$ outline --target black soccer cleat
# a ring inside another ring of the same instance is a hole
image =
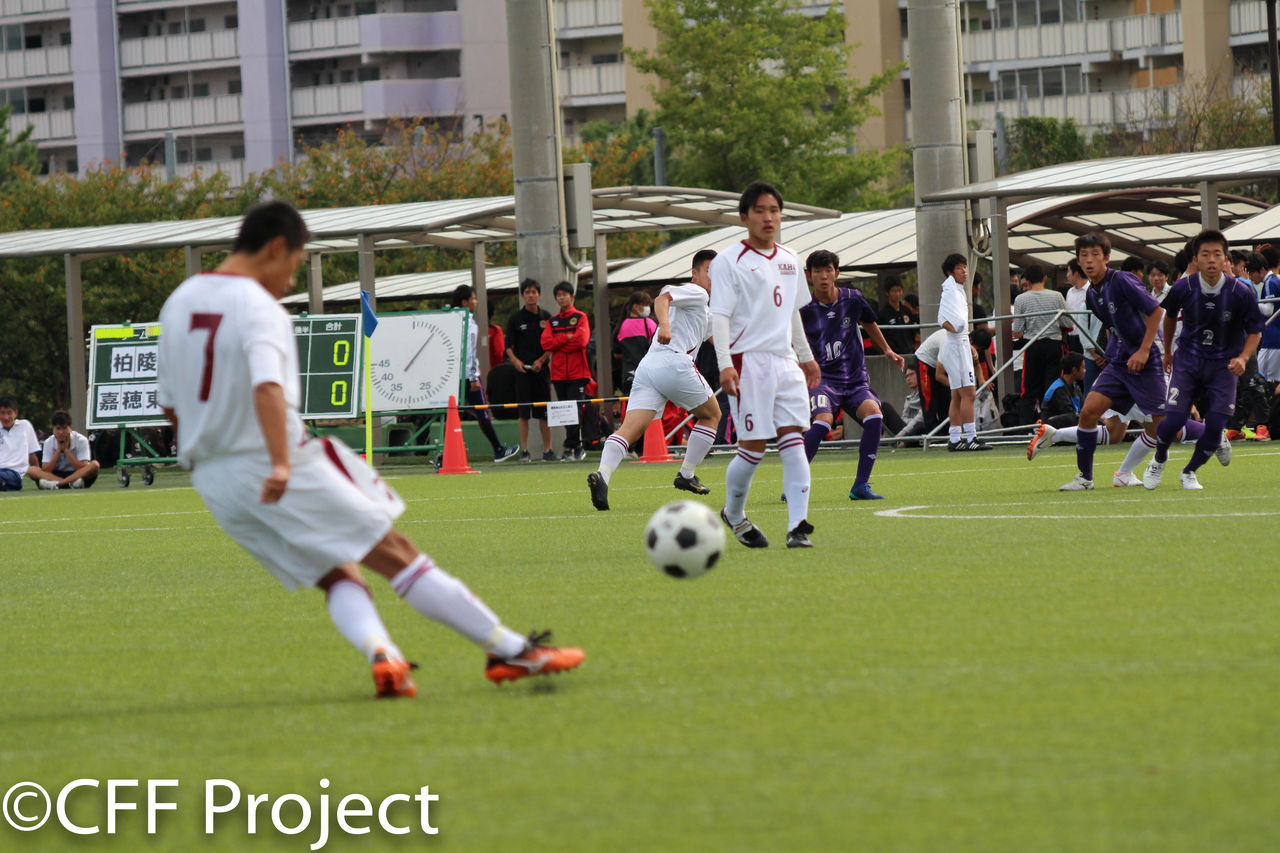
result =
[[[808,534],[814,532],[813,526],[806,521],[808,520],[802,520],[794,529],[787,534],[786,543],[786,548],[810,548],[814,546],[808,538]]]
[[[705,495],[710,493],[710,489],[701,482],[696,475],[686,478],[681,474],[678,471],[673,481],[673,486],[677,489],[686,491],[700,495]]]
[[[593,506],[598,510],[607,512],[610,508],[608,501],[608,485],[598,471],[589,473],[587,481],[590,490],[591,499]]]
[[[750,548],[766,548],[769,544],[767,538],[760,529],[744,516],[743,521],[736,525],[729,522],[723,508],[720,512],[720,517],[731,529],[735,537],[743,545]]]

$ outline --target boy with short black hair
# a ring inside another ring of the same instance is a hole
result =
[[[1143,486],[1153,490],[1159,485],[1168,456],[1168,450],[1179,429],[1187,422],[1192,404],[1201,400],[1205,431],[1179,478],[1183,489],[1201,490],[1195,471],[1216,452],[1224,465],[1230,461],[1230,445],[1224,428],[1235,407],[1237,379],[1245,373],[1247,363],[1258,348],[1264,323],[1252,286],[1227,273],[1230,247],[1223,233],[1208,228],[1195,237],[1192,248],[1198,271],[1174,284],[1163,303],[1166,312],[1163,322],[1165,339],[1172,342],[1179,313],[1182,323],[1174,356],[1165,371],[1170,374],[1163,418],[1157,430],[1156,454],[1143,476]]]
[[[544,367],[552,354],[544,351],[541,342],[542,329],[550,319],[550,313],[538,306],[542,287],[536,279],[526,278],[520,284],[520,293],[523,304],[508,320],[505,335],[506,357],[516,370],[515,395],[518,405],[518,432],[521,451],[520,462],[531,462],[528,440],[530,418],[538,421],[544,452],[543,461],[555,461],[556,457],[551,447],[551,432],[547,422],[546,406],[531,405],[540,402],[544,403],[550,399],[550,384]]]
[[[44,485],[50,480],[39,480],[40,488],[88,488],[96,481],[101,464],[91,459],[88,439],[80,433],[72,430],[70,414],[60,409],[51,416],[52,435],[44,441],[41,465],[43,471],[58,478],[51,486]]]
[[[40,447],[35,431],[29,421],[18,418],[18,405],[16,399],[10,396],[0,397],[0,491],[16,491],[22,488],[24,475],[29,475],[39,483],[47,480],[55,484],[41,488],[56,488],[56,477],[44,474],[39,466],[37,457]]]
[[[560,281],[553,289],[553,295],[561,311],[548,320],[542,331],[541,344],[543,350],[551,354],[550,367],[550,378],[559,400],[581,401],[586,399],[586,387],[591,378],[587,349],[590,338],[590,328],[587,315],[574,306],[574,288],[568,281]],[[564,449],[561,461],[582,461],[586,456],[580,423],[566,425]],[[579,423],[583,420],[583,406],[578,404]]]
[[[944,258],[942,270],[947,277],[941,285],[942,292],[938,312],[938,322],[947,333],[938,355],[938,360],[947,374],[951,390],[950,412],[948,451],[985,451],[993,448],[977,437],[974,409],[976,387],[971,343],[968,336],[969,318],[967,279],[968,275],[967,260],[963,254],[953,253]]]

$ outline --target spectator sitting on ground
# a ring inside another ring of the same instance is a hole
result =
[[[38,464],[40,445],[34,429],[29,421],[18,418],[18,404],[12,396],[0,397],[0,491],[16,491],[22,488],[24,475],[30,476],[39,483],[41,488],[56,488],[58,478],[43,471]],[[43,485],[46,481],[51,485]]]
[[[43,471],[58,478],[52,486],[43,485],[50,480],[40,479],[39,484],[41,488],[88,488],[96,481],[101,465],[92,459],[88,439],[80,433],[72,430],[70,414],[60,409],[52,415],[51,422],[53,434],[44,441],[41,465]]]
[[[1060,376],[1049,385],[1045,392],[1041,407],[1041,420],[1058,429],[1076,425],[1079,419],[1079,413],[1083,397],[1082,383],[1085,371],[1084,358],[1080,353],[1069,352],[1060,361]]]

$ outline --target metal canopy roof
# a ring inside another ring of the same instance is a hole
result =
[[[1140,189],[1100,194],[1084,194],[1021,202],[1008,207],[1011,255],[1016,262],[1035,261],[1062,266],[1073,256],[1073,240],[1078,234],[1105,228],[1112,241],[1116,261],[1134,253],[1145,258],[1170,257],[1200,230],[1200,196],[1196,191],[1183,189]],[[846,214],[837,220],[817,220],[786,226],[781,240],[803,257],[820,247],[837,253],[843,271],[866,271],[913,266],[916,262],[915,216],[911,208]],[[692,255],[704,247],[719,250],[743,236],[740,227],[720,229],[692,237],[610,275],[610,284],[649,284],[687,279]],[[1261,203],[1235,196],[1220,196],[1219,215],[1223,223],[1241,221],[1264,208]]]
[[[377,278],[376,293],[380,302],[399,299],[441,296],[449,294],[460,285],[474,286],[472,271],[468,269],[402,274]],[[485,274],[485,288],[487,293],[516,292],[519,284],[518,266],[486,267]],[[325,287],[321,293],[324,304],[360,302],[360,282],[354,281]],[[278,300],[285,305],[307,305],[310,293],[303,292],[290,295]],[[629,259],[608,260],[607,266],[610,270],[629,264]],[[593,268],[587,267],[579,273],[579,278],[590,278]]]
[[[354,251],[356,235],[370,235],[376,249],[425,245],[469,249],[478,242],[515,240],[515,196],[491,197],[301,211],[313,238],[307,247],[309,251]],[[229,248],[239,230],[241,216],[203,219],[16,232],[0,234],[0,258],[64,255],[95,257],[141,250],[190,247],[207,251]],[[633,186],[593,189],[595,232],[607,234],[649,230],[672,230],[738,223],[737,202],[739,194],[690,188]],[[787,204],[784,220],[838,217],[838,211],[798,204]]]
[[[1223,229],[1225,235],[1231,243],[1250,244],[1266,241],[1275,243],[1280,235],[1280,205],[1265,210],[1228,228]]]
[[[1196,152],[1181,154],[1109,158],[1056,165],[1009,175],[952,189],[930,193],[921,198],[926,203],[987,198],[1010,198],[1102,192],[1107,190],[1207,183],[1238,183],[1280,176],[1280,146],[1265,146],[1253,148]]]

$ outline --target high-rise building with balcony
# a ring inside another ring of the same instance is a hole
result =
[[[967,0],[963,0],[960,13],[961,43],[967,118],[992,130],[998,112],[1008,119],[1031,115],[1072,118],[1083,127],[1093,129],[1121,126],[1138,132],[1173,114],[1181,87],[1189,83],[1199,87],[1216,86],[1219,93],[1243,91],[1257,76],[1268,74],[1264,0]],[[903,56],[908,55],[906,0],[899,0]],[[909,104],[910,76],[909,68],[902,75]],[[908,138],[912,121],[908,107],[905,118]]]
[[[77,0],[0,0],[1,101],[14,107],[9,126],[17,132],[31,123],[44,170],[72,171],[96,161],[165,163],[167,136],[173,135],[173,166],[180,175],[197,168],[226,170],[234,180],[293,156],[296,140],[332,136],[337,127],[352,125],[374,136],[392,118],[422,116],[458,122],[493,118],[507,112],[506,43],[501,0]]]

